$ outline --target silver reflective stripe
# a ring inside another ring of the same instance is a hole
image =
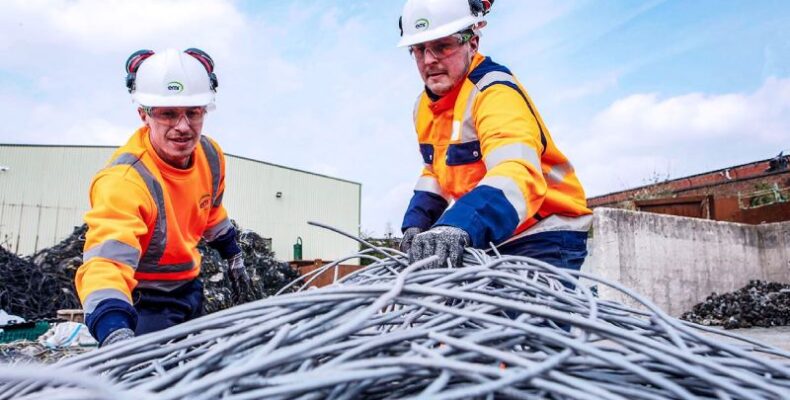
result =
[[[467,100],[462,122],[461,127],[461,133],[460,138],[462,143],[478,140],[478,133],[474,124],[474,119],[472,113],[475,100],[477,96],[484,88],[496,82],[504,82],[517,84],[514,78],[510,75],[504,72],[498,71],[493,71],[484,75],[475,85]]]
[[[181,287],[186,284],[192,281],[193,279],[187,280],[165,281],[144,281],[142,280],[138,282],[137,288],[150,289],[154,289],[167,292],[170,292]]]
[[[588,214],[576,217],[557,215],[552,215],[540,221],[523,232],[510,238],[497,246],[501,246],[505,244],[521,238],[539,233],[553,231],[565,231],[588,232],[592,226],[593,218],[593,214]]]
[[[513,207],[517,213],[518,217],[519,223],[523,222],[527,213],[527,205],[523,193],[514,180],[508,177],[498,176],[494,176],[490,177],[487,177],[480,181],[479,186],[488,186],[502,190],[507,200]]]
[[[137,272],[150,273],[170,273],[190,271],[194,268],[194,262],[191,261],[186,263],[172,264],[163,264],[150,266],[148,265],[142,265],[138,268]]]
[[[83,308],[86,314],[93,312],[98,306],[100,302],[109,299],[116,299],[131,304],[129,298],[122,292],[116,289],[101,289],[90,293],[86,298],[83,304]]]
[[[219,193],[218,193],[221,175],[220,160],[218,153],[207,137],[201,135],[200,139],[201,145],[206,156],[210,169],[212,181],[212,203],[214,207],[218,206],[217,200],[219,197]]]
[[[438,195],[447,200],[448,196],[444,194],[436,178],[428,176],[421,176],[415,186],[415,191],[420,191],[429,192]]]
[[[215,240],[226,233],[232,228],[232,224],[228,218],[226,218],[221,221],[213,226],[208,228],[204,231],[203,236],[207,242],[211,242]]]
[[[506,82],[516,84],[516,82],[511,75],[501,71],[493,71],[484,75],[476,84],[477,88],[480,90],[482,90],[488,86],[496,82]]]
[[[557,184],[561,183],[565,177],[574,171],[573,166],[569,163],[563,163],[551,167],[551,169],[543,175],[546,177],[547,182]]]
[[[149,267],[158,265],[166,247],[167,233],[167,223],[165,203],[163,190],[160,184],[154,177],[143,163],[137,156],[129,153],[124,153],[115,159],[111,165],[129,165],[133,167],[144,181],[149,191],[157,206],[157,218],[152,233],[152,237],[146,250],[139,260],[139,266],[145,266]]]
[[[506,161],[513,160],[523,160],[535,167],[536,171],[540,171],[540,159],[535,149],[523,143],[511,143],[496,148],[490,151],[485,157],[486,168],[489,170]]]
[[[99,257],[111,260],[131,267],[136,270],[140,257],[140,251],[134,247],[120,241],[112,239],[109,239],[99,244],[86,251],[83,255],[83,263],[87,263],[91,258]]]

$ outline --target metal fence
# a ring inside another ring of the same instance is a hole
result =
[[[32,254],[41,249],[50,247],[69,235],[75,227],[83,224],[83,215],[86,210],[75,207],[50,206],[39,204],[8,203],[3,200],[0,204],[0,246],[18,255],[27,255]]]

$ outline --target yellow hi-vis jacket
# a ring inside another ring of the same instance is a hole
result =
[[[584,191],[568,159],[559,151],[527,93],[507,68],[478,53],[473,59],[467,77],[448,94],[434,102],[424,90],[418,99],[414,113],[415,125],[424,167],[405,215],[402,229],[418,227],[424,230],[432,226],[446,225],[460,228],[469,233],[473,247],[481,248],[540,231],[557,230],[587,231],[591,222],[591,211],[587,208]]]
[[[192,164],[188,169],[177,169],[164,162],[155,152],[150,142],[148,128],[143,127],[138,130],[127,143],[115,152],[108,165],[95,176],[90,187],[91,208],[84,217],[88,227],[82,265],[77,272],[75,281],[77,290],[85,312],[90,315],[103,300],[116,299],[132,304],[131,292],[137,287],[171,291],[199,276],[201,257],[196,245],[203,236],[209,243],[233,228],[222,205],[224,190],[225,161],[223,153],[217,144],[203,135],[193,155]]]

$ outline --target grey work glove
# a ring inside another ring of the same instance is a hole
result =
[[[114,344],[115,343],[127,340],[135,337],[134,331],[130,329],[126,328],[122,328],[114,331],[109,334],[100,345],[99,347],[102,347]]]
[[[438,263],[432,265],[432,267],[445,267],[448,259],[453,267],[458,267],[461,265],[464,248],[470,244],[470,236],[462,229],[450,226],[438,226],[427,231],[416,235],[409,250],[409,258],[411,263],[435,255],[439,257]]]
[[[418,227],[410,227],[405,230],[403,237],[400,243],[400,251],[405,252],[403,253],[408,253],[412,245],[413,240],[416,235],[422,232],[422,229]]]
[[[251,293],[252,288],[251,279],[247,271],[244,263],[243,254],[240,253],[228,260],[228,273],[234,298],[234,302],[238,303],[240,299]]]

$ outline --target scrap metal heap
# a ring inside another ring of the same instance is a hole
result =
[[[766,327],[790,325],[790,284],[752,280],[744,287],[732,292],[722,294],[712,293],[705,301],[694,306],[692,310],[682,315],[681,319],[705,325],[722,325],[725,329],[748,328],[753,326]]]
[[[80,307],[74,287],[74,274],[77,268],[65,269],[58,264],[47,263],[42,265],[37,265],[30,261],[19,257],[0,246],[0,291],[0,308],[10,314],[20,316],[29,320],[55,317],[57,309],[76,308]]]
[[[490,255],[478,250],[467,250],[462,268],[430,268],[427,260],[409,265],[402,254],[394,250],[384,250],[387,256],[327,287],[280,295],[228,309],[155,333],[65,360],[51,367],[0,367],[0,399],[299,399],[385,399],[404,398],[459,399],[479,398],[564,399],[790,399],[790,353],[745,338],[672,318],[636,294],[619,285],[583,273],[560,270],[542,262],[524,257]],[[596,298],[587,285],[590,281],[625,292],[645,305],[642,311]],[[371,248],[353,257],[374,258]]]
[[[53,247],[42,250],[27,258],[21,258],[0,247],[0,301],[0,308],[11,314],[30,320],[55,317],[57,310],[81,308],[74,285],[74,277],[81,264],[87,224],[75,228],[71,235]],[[226,264],[217,251],[201,243],[198,248],[202,255],[201,274],[204,284],[204,313],[211,313],[237,305],[267,297],[298,277],[298,273],[286,263],[277,260],[274,253],[266,247],[266,241],[255,232],[237,227],[237,240],[244,254],[245,264],[253,282],[248,292],[238,294],[232,293],[230,281],[224,272]]]

